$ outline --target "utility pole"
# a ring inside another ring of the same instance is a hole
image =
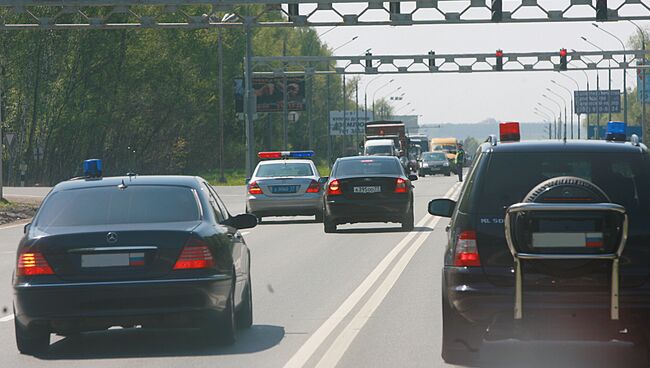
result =
[[[356,116],[355,131],[356,135],[355,142],[355,150],[356,150],[359,144],[359,95],[358,90],[359,84],[358,86],[359,79],[357,79],[355,83],[355,102]]]
[[[286,67],[286,63],[283,63],[283,144],[284,150],[288,150],[288,99],[287,86]],[[287,39],[285,35],[283,42],[283,56],[286,56]]]
[[[220,136],[220,173],[219,182],[223,183],[227,181],[224,174],[224,114],[223,69],[223,46],[222,35],[223,29],[218,29],[218,57],[219,61],[218,66],[218,81],[219,87],[218,91],[219,97],[219,114]]]
[[[327,154],[328,166],[331,167],[332,163],[332,143],[331,126],[331,122],[330,89],[330,82],[331,78],[330,74],[327,74],[326,79],[327,98],[326,102],[327,116],[327,133],[328,131],[327,140]]]
[[[254,154],[254,116],[256,109],[256,100],[253,91],[253,82],[252,59],[253,55],[252,42],[252,25],[254,21],[254,17],[250,16],[246,16],[244,20],[244,27],[246,39],[245,72],[245,97],[244,101],[246,114],[246,142],[247,152],[245,164],[246,172],[248,178],[252,177],[253,166],[255,161]]]
[[[344,73],[342,78],[343,82],[342,88],[343,96],[343,151],[343,155],[345,155],[347,142],[347,104],[346,83],[346,76]]]

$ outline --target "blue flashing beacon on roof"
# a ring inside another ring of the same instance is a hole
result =
[[[611,121],[607,123],[606,140],[609,141],[622,141],[622,142],[626,141],[627,136],[626,135],[627,127],[625,122],[619,122]]]
[[[88,159],[83,162],[84,176],[87,178],[102,178],[102,160],[98,159]]]

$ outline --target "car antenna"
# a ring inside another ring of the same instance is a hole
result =
[[[125,183],[123,179],[122,178],[121,184],[118,185],[118,187],[120,190],[124,190],[128,187]]]

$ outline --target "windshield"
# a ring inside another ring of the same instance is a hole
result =
[[[449,145],[436,145],[434,148],[434,150],[439,151],[443,151],[448,152],[454,154],[456,153],[456,146],[451,144]]]
[[[277,163],[269,163],[260,165],[254,176],[263,178],[268,177],[287,177],[308,176],[312,176],[314,175],[310,164],[306,163],[281,162]]]
[[[447,159],[444,153],[438,152],[436,153],[424,153],[423,156],[423,160],[430,161],[446,161]]]
[[[365,152],[366,155],[384,155],[388,156],[393,155],[393,147],[389,145],[384,145],[382,146],[367,146]]]
[[[401,166],[397,160],[389,159],[382,159],[378,160],[368,159],[360,159],[356,160],[343,160],[338,162],[333,175],[336,177],[355,176],[360,175],[398,175],[398,176],[403,174]]]
[[[490,175],[483,178],[481,201],[477,205],[480,212],[491,213],[498,213],[514,203],[521,201],[530,190],[543,181],[557,176],[576,176],[592,182],[601,188],[609,196],[613,203],[621,204],[630,212],[650,209],[650,187],[646,184],[650,182],[650,166],[642,159],[641,155],[631,154],[612,154],[574,153],[570,155],[559,153],[545,153],[521,153],[513,154],[503,153],[495,154],[490,160],[488,170]]]
[[[38,214],[35,224],[40,229],[45,230],[49,227],[66,226],[82,226],[124,224],[177,222],[196,221],[200,219],[200,213],[196,197],[192,189],[187,187],[165,186],[150,186],[132,185],[120,190],[117,186],[87,188],[61,191],[53,193],[44,203]]]

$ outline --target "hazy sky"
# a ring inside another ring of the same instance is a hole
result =
[[[595,50],[579,37],[584,36],[605,50],[621,50],[621,45],[617,40],[601,31],[588,22],[565,23],[454,25],[384,27],[366,26],[338,27],[321,37],[333,49],[358,36],[357,40],[337,50],[335,55],[358,55],[372,47],[372,54],[426,54],[430,49],[439,54],[452,53],[491,53],[500,48],[506,52],[557,51],[561,48],[581,50]],[[476,122],[492,117],[498,120],[519,121],[542,121],[532,110],[539,101],[556,110],[556,106],[540,97],[548,86],[569,98],[568,93],[551,83],[551,78],[572,90],[576,89],[574,83],[555,72],[494,72],[496,73],[387,75],[372,83],[369,88],[369,95],[385,81],[395,78],[395,82],[381,91],[378,96],[401,86],[406,95],[404,101],[393,103],[397,109],[410,101],[411,105],[399,112],[409,112],[414,105],[416,113],[423,115],[419,122]],[[626,42],[636,29],[630,22],[608,22],[600,25]],[[622,89],[622,71],[616,69],[612,74],[612,89]],[[585,74],[580,71],[566,72],[579,82],[583,90],[586,86]],[[607,88],[607,71],[600,71],[601,89]],[[634,70],[628,73],[628,89],[636,85]],[[589,71],[591,89],[596,87],[596,71]],[[355,13],[355,5],[347,5],[341,10],[345,13]],[[373,76],[362,76],[361,92],[365,85]],[[639,25],[644,28],[650,26],[650,22],[638,21]],[[332,27],[321,27],[316,30],[322,34]]]

